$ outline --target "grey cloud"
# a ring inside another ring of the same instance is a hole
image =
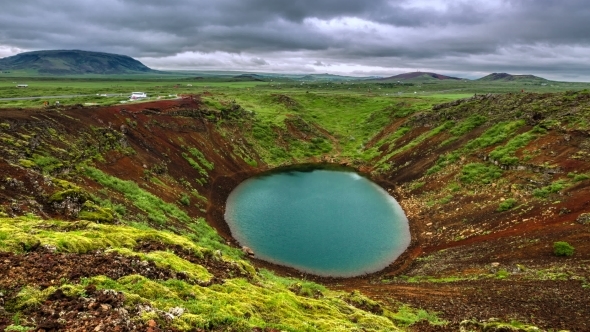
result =
[[[262,66],[269,65],[269,63],[265,60],[264,59],[255,57],[250,59],[250,62],[255,65]]]
[[[320,65],[326,63],[355,66],[376,66],[385,71],[389,68],[428,68],[461,72],[491,70],[495,68],[532,70],[567,74],[588,72],[587,60],[590,50],[590,6],[583,0],[552,0],[440,1],[434,2],[407,0],[396,1],[390,0],[359,1],[355,0],[218,0],[214,1],[182,0],[167,2],[156,0],[103,0],[99,3],[88,0],[57,0],[51,1],[30,0],[26,1],[4,1],[0,15],[0,46],[4,55],[10,49],[80,49],[120,53],[147,59],[172,59],[178,54],[202,54],[197,63],[222,66],[232,62],[207,61],[204,57],[215,52],[244,55],[247,60],[238,62],[244,66],[281,66],[274,69],[302,67],[311,70],[306,64]],[[295,67],[280,59],[286,54],[297,54],[302,57]],[[181,68],[192,61],[183,60],[177,63]],[[578,47],[574,55],[571,47]],[[514,56],[504,50],[512,50]]]

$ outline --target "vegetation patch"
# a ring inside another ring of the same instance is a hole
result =
[[[490,184],[495,180],[501,177],[502,171],[499,167],[492,165],[487,165],[479,163],[471,163],[464,166],[461,172],[460,180],[465,183],[472,184]]]
[[[525,124],[525,120],[517,120],[519,121],[501,122],[493,126],[482,134],[481,136],[469,142],[464,146],[464,150],[471,150],[480,148],[484,148],[492,145],[500,143],[509,137],[512,133]]]
[[[517,205],[517,201],[515,199],[511,198],[505,200],[500,203],[498,208],[497,211],[501,212],[509,210],[513,208]]]
[[[571,256],[574,254],[575,248],[568,243],[563,241],[558,241],[553,244],[553,251],[556,256]]]
[[[496,160],[500,163],[506,165],[514,165],[518,163],[519,159],[513,155],[519,149],[525,146],[532,140],[537,136],[531,131],[516,136],[510,140],[502,147],[498,147],[492,151],[489,155],[490,159]]]
[[[122,180],[107,174],[95,168],[87,166],[83,168],[84,174],[104,186],[122,193],[138,208],[148,214],[148,218],[163,225],[169,218],[173,218],[182,222],[189,223],[192,219],[182,210],[173,204],[164,202],[163,200],[148,192],[140,188],[135,182]]]
[[[95,204],[90,201],[85,201],[80,212],[77,217],[84,220],[88,220],[98,222],[110,223],[114,221],[114,214],[112,210],[108,208],[103,208]]]
[[[551,194],[559,193],[561,190],[565,189],[567,185],[566,181],[562,180],[557,180],[559,181],[554,182],[547,186],[540,188],[534,190],[533,193],[534,196],[540,198],[545,198],[549,196]]]

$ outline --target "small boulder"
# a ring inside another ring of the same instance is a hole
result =
[[[251,257],[254,256],[254,251],[250,248],[246,246],[243,246],[241,249],[244,253]]]
[[[590,213],[581,213],[576,220],[579,223],[583,225],[590,225]]]

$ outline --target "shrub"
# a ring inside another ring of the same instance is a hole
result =
[[[541,198],[545,198],[554,193],[558,193],[566,187],[566,182],[562,180],[559,180],[545,187],[540,188],[533,191],[533,196]]]
[[[590,176],[586,174],[578,174],[573,177],[574,182],[577,182],[585,180],[590,179]]]
[[[496,279],[501,279],[499,280],[505,279],[511,274],[505,269],[500,269],[496,274]]]
[[[492,165],[488,166],[480,163],[471,163],[466,165],[462,170],[462,174],[460,177],[461,182],[470,183],[488,184],[502,175],[502,170],[497,167]]]
[[[568,243],[563,241],[557,241],[559,242],[555,242],[553,246],[554,250],[554,254],[557,256],[572,256],[574,252],[575,248]]]
[[[497,211],[502,212],[502,211],[506,211],[511,209],[515,206],[516,206],[517,201],[515,199],[511,198],[500,203],[498,208]]]
[[[179,200],[181,204],[183,204],[185,206],[189,206],[190,204],[190,197],[185,193],[183,193],[180,198]]]

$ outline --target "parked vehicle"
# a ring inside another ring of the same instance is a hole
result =
[[[140,99],[147,98],[147,94],[144,92],[132,92],[130,98],[130,100],[135,100]]]

